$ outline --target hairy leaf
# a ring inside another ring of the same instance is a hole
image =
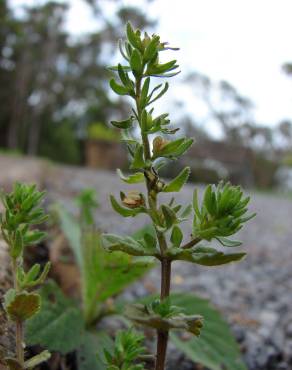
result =
[[[187,340],[175,333],[171,333],[170,338],[173,343],[188,357],[195,362],[201,364],[211,370],[219,370],[223,369],[230,370],[247,370],[241,358],[239,347],[234,338],[227,324],[222,318],[219,312],[211,305],[209,301],[190,294],[171,294],[172,303],[178,306],[184,307],[186,314],[192,314],[195,307],[196,313],[204,315],[204,327],[199,338],[191,337]]]
[[[103,357],[103,349],[112,350],[113,344],[111,338],[102,330],[91,332],[87,331],[83,337],[82,343],[78,349],[77,354],[77,358],[78,370],[106,370],[106,366]]]
[[[9,292],[14,291],[14,295],[10,294],[8,299],[5,299],[5,309],[11,321],[25,321],[33,316],[39,311],[41,304],[40,296],[35,293],[28,293],[24,291],[20,293],[16,293],[13,289]]]
[[[65,297],[60,289],[55,282],[50,281],[40,289],[40,294],[42,301],[42,306],[40,312],[27,322],[26,331],[26,340],[29,345],[40,345],[52,351],[57,351],[65,354],[74,350],[80,345],[82,338],[84,327],[84,323],[82,313],[77,307],[75,302]]]
[[[162,316],[152,311],[145,305],[137,303],[126,307],[125,316],[135,323],[141,325],[153,328],[159,330],[169,330],[173,329],[186,331],[198,336],[203,325],[202,323],[203,319],[201,315],[186,315],[183,313],[177,313],[172,315],[166,316]]]
[[[190,167],[187,167],[181,171],[179,175],[175,178],[168,184],[163,188],[163,192],[179,192],[183,186],[187,181],[190,173]]]
[[[226,254],[213,248],[207,247],[194,247],[189,249],[171,248],[167,252],[169,256],[172,260],[182,260],[193,263],[206,266],[216,266],[238,261],[242,259],[246,256],[246,253],[240,253]]]
[[[130,175],[129,176],[125,176],[120,169],[117,169],[117,172],[122,181],[126,182],[124,183],[132,184],[141,183],[145,181],[144,179],[144,175],[142,172],[138,172]]]

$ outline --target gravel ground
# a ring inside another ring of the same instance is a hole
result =
[[[241,231],[239,237],[243,242],[244,249],[248,252],[248,256],[243,262],[215,268],[207,268],[185,263],[182,268],[181,263],[174,264],[173,273],[173,289],[197,293],[210,299],[219,308],[230,323],[244,354],[244,358],[249,370],[285,370],[292,369],[292,245],[292,200],[283,197],[257,193],[252,195],[251,210],[257,212],[257,217]],[[99,199],[100,207],[96,215],[97,222],[105,230],[120,233],[130,233],[147,222],[142,216],[135,219],[122,219],[110,208],[108,198],[109,193],[117,194],[120,189],[130,189],[122,185],[116,175],[105,172],[61,167],[54,170],[54,174],[46,181],[51,199],[65,202],[67,207],[72,207],[72,195],[77,194],[83,187],[92,187],[96,189]],[[150,286],[158,288],[158,272],[156,268],[147,278],[147,284],[137,284],[133,289],[133,295],[145,295],[145,286]],[[186,186],[177,201],[185,204],[192,196],[193,186]],[[192,364],[172,352],[171,356],[179,360],[180,369],[194,369]],[[186,224],[185,229],[186,235],[190,235],[190,229]]]
[[[248,255],[243,262],[215,268],[207,268],[185,263],[175,263],[173,270],[173,289],[190,292],[195,292],[210,299],[229,321],[244,354],[244,358],[249,370],[292,370],[292,242],[292,200],[284,197],[257,193],[252,195],[251,211],[257,211],[257,217],[242,230],[239,236]],[[48,191],[49,202],[60,201],[71,210],[75,209],[72,199],[82,188],[91,187],[97,190],[100,206],[96,214],[96,221],[103,230],[118,233],[131,233],[148,221],[141,216],[134,219],[123,219],[110,208],[108,197],[109,192],[118,195],[119,190],[130,189],[120,182],[117,176],[108,172],[61,166],[57,167],[45,165],[45,171],[37,168],[33,171],[34,175],[41,173],[43,179],[38,181],[40,186],[43,185]],[[158,269],[154,269],[143,284],[136,284],[129,294],[137,296],[145,294],[149,288],[158,289]],[[168,369],[195,370],[194,366],[175,351],[169,352],[175,366]],[[177,201],[184,204],[191,199],[193,186],[186,186]],[[20,168],[23,174],[27,174],[33,164],[29,161],[26,163],[22,162]],[[0,156],[0,169],[8,170],[8,164]],[[9,161],[9,168],[15,168],[17,159]],[[0,171],[0,186],[6,180]],[[190,235],[190,228],[185,224],[185,235]],[[13,178],[19,178],[16,174]]]

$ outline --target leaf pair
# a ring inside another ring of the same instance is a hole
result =
[[[222,252],[210,247],[199,246],[188,249],[184,249],[175,247],[168,249],[167,254],[168,258],[172,260],[181,260],[201,265],[206,266],[217,266],[229,263],[238,261],[242,259],[246,256],[246,253],[240,253],[226,254]]]
[[[151,310],[151,305],[135,304],[127,307],[125,313],[126,317],[127,317],[136,324],[141,325],[162,331],[166,331],[174,329],[179,330],[183,330],[191,333],[197,336],[200,336],[200,331],[203,325],[203,320],[202,316],[198,315],[186,315],[181,312],[177,312],[177,306],[175,312],[168,314],[161,315],[157,308],[155,312],[152,308]],[[169,308],[171,309],[171,305]]]

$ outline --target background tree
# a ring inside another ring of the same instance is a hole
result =
[[[64,28],[65,17],[69,9],[68,5],[54,1],[49,1],[43,4],[24,8],[24,16],[18,17],[8,4],[5,0],[1,5],[0,60],[0,94],[3,105],[0,114],[1,146],[35,155],[39,154],[67,162],[78,162],[79,157],[78,136],[84,135],[87,126],[94,121],[105,122],[109,121],[111,116],[123,110],[124,103],[108,94],[106,62],[112,57],[116,40],[120,35],[125,18],[132,20],[135,25],[143,27],[147,25],[153,26],[154,22],[147,19],[143,12],[134,7],[124,7],[117,0],[115,16],[109,21],[97,1],[94,7],[95,18],[99,27],[97,31],[73,39]],[[63,139],[66,144],[66,153],[62,148]],[[99,98],[96,106],[96,97]]]

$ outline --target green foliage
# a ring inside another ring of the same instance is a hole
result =
[[[182,337],[176,333],[171,333],[170,339],[175,345],[191,359],[196,362],[211,370],[219,370],[223,369],[230,370],[247,370],[243,362],[242,363],[239,347],[234,338],[227,324],[222,318],[220,313],[211,305],[209,301],[190,294],[171,294],[171,300],[173,304],[183,307],[186,314],[191,314],[195,306],[197,312],[204,316],[204,327],[199,338],[191,337],[188,339]]]
[[[134,217],[140,214],[146,214],[151,218],[156,236],[150,236],[146,233],[136,240],[128,236],[118,236],[114,234],[103,234],[103,247],[109,251],[119,251],[134,256],[155,256],[161,263],[161,291],[160,300],[149,305],[137,304],[128,308],[126,314],[134,323],[157,329],[157,352],[155,370],[163,370],[165,366],[165,352],[169,329],[183,329],[198,337],[202,324],[202,316],[191,313],[187,315],[180,309],[173,307],[169,301],[171,273],[171,263],[175,260],[182,260],[206,266],[214,266],[238,261],[244,257],[245,253],[226,254],[208,246],[196,245],[204,240],[209,241],[216,239],[225,247],[237,247],[242,243],[225,238],[236,233],[254,215],[246,216],[249,198],[244,198],[241,188],[220,184],[215,189],[210,185],[206,190],[200,207],[195,191],[193,206],[193,231],[190,242],[182,245],[183,235],[179,224],[188,220],[192,210],[191,203],[184,208],[175,202],[175,198],[164,204],[158,203],[158,195],[162,192],[179,192],[191,174],[188,166],[166,186],[159,176],[159,171],[167,161],[178,159],[189,149],[193,142],[193,138],[181,137],[170,140],[168,135],[172,135],[178,132],[176,128],[169,127],[170,121],[167,113],[154,117],[154,109],[148,106],[162,97],[167,91],[169,87],[168,83],[156,85],[150,92],[151,77],[171,77],[179,73],[176,59],[160,63],[160,52],[170,49],[165,42],[161,42],[158,35],[149,35],[133,28],[131,24],[127,22],[126,33],[126,40],[118,42],[122,57],[126,60],[125,65],[118,64],[110,69],[118,74],[118,81],[112,78],[109,85],[117,95],[126,95],[133,99],[134,107],[130,117],[113,125],[124,131],[122,140],[126,142],[131,160],[130,170],[135,170],[134,174],[126,177],[119,171],[122,181],[132,184],[142,182],[142,172],[146,189],[146,194],[140,191],[132,190],[128,194],[120,193],[121,203],[114,196],[110,197],[112,208],[123,217]],[[131,137],[128,132],[129,128],[137,128],[140,135],[139,139]],[[152,150],[149,135],[157,134],[152,143]]]
[[[10,320],[16,322],[21,322],[26,320],[35,315],[39,311],[41,303],[40,296],[34,293],[28,293],[24,291],[18,294],[15,289],[10,289],[5,296],[5,309]]]
[[[93,327],[102,317],[115,313],[115,305],[106,303],[107,299],[119,294],[130,284],[142,276],[152,265],[152,261],[141,258],[134,258],[123,253],[107,253],[101,246],[100,233],[94,229],[94,219],[93,212],[97,206],[96,195],[92,189],[86,189],[76,199],[79,209],[79,222],[61,206],[55,206],[61,228],[68,241],[80,270],[81,280],[81,293],[82,303],[79,309],[77,303],[65,297],[60,288],[52,281],[41,289],[40,293],[43,303],[40,312],[28,322],[26,334],[28,343],[42,345],[51,350],[65,354],[77,350],[78,368],[82,370],[105,370],[105,364],[101,360],[103,347],[111,351],[112,346],[108,336],[102,332],[92,332]],[[133,235],[133,241],[145,233],[146,228]],[[148,235],[153,235],[153,230],[147,227]],[[97,350],[100,355],[96,357]]]
[[[102,305],[108,298],[120,293],[127,286],[145,274],[152,265],[151,261],[140,259],[136,259],[121,253],[108,254],[101,246],[101,237],[98,231],[86,228],[83,231],[80,225],[63,207],[57,206],[56,209],[60,222],[61,228],[66,237],[73,252],[81,273],[82,303],[85,319],[88,324],[95,321],[102,311]],[[82,220],[81,225],[88,219],[88,214],[84,220],[83,215],[89,213],[90,224],[92,217],[88,208],[92,209],[93,203],[86,203],[82,205],[88,209],[86,213],[84,209],[81,213]]]
[[[113,350],[111,352],[107,350],[104,351],[104,356],[106,363],[106,370],[143,370],[144,368],[142,363],[138,364],[137,362],[146,352],[146,348],[142,344],[143,339],[144,341],[144,336],[139,334],[132,329],[125,331],[119,331],[116,336]]]
[[[232,186],[228,183],[225,184],[221,183],[215,188],[210,185],[206,188],[201,208],[199,207],[198,200],[197,191],[194,192],[193,207],[195,213],[193,223],[193,236],[209,241],[215,238],[224,246],[237,246],[241,243],[231,243],[226,237],[234,234],[242,228],[243,224],[256,215],[246,215],[247,211],[247,205],[250,199],[249,197],[244,198],[241,190],[239,186]]]
[[[105,124],[99,123],[93,123],[89,125],[88,130],[88,138],[91,139],[103,140],[111,142],[117,142],[119,139],[119,135],[114,131],[109,129]]]
[[[43,210],[39,205],[44,196],[45,192],[38,192],[35,185],[28,185],[16,183],[13,190],[10,194],[2,194],[1,198],[6,211],[5,214],[0,214],[0,219],[2,235],[10,248],[11,257],[15,260],[22,255],[24,246],[39,243],[44,237],[46,234],[35,229],[31,230],[32,226],[43,223],[47,218]]]
[[[44,129],[40,138],[39,155],[54,161],[69,164],[80,164],[82,159],[81,148],[80,142],[76,134],[76,129],[70,121],[66,120],[62,120],[61,122],[49,122],[45,125]]]
[[[25,362],[23,338],[23,327],[26,320],[33,318],[39,312],[41,305],[41,298],[39,294],[29,290],[43,283],[46,278],[51,264],[47,263],[42,272],[39,264],[34,264],[27,273],[23,267],[23,260],[24,250],[27,246],[39,243],[44,238],[45,234],[34,227],[44,222],[47,218],[41,206],[41,202],[44,196],[44,192],[37,191],[35,185],[29,185],[16,183],[11,193],[1,194],[1,198],[6,212],[0,214],[1,233],[8,246],[8,251],[11,256],[14,288],[6,292],[5,297],[4,308],[9,319],[15,323],[16,341],[16,358],[10,358],[6,359],[7,366],[11,369],[18,369],[29,368],[47,360],[51,355],[46,351],[26,361]]]
[[[63,354],[70,352],[78,347],[81,343],[84,325],[82,313],[80,309],[76,308],[76,303],[70,299],[66,298],[55,282],[50,281],[41,288],[39,292],[42,300],[42,306],[40,311],[35,317],[28,321],[26,329],[26,337],[28,344],[33,345],[37,344],[47,348],[51,351],[57,351]]]
[[[183,330],[193,334],[194,335],[199,336],[203,325],[203,318],[199,315],[187,315],[183,313],[183,309],[179,307],[171,305],[169,297],[162,301],[156,299],[148,305],[139,304],[135,304],[128,306],[125,312],[126,317],[135,323],[161,331],[178,330]]]

